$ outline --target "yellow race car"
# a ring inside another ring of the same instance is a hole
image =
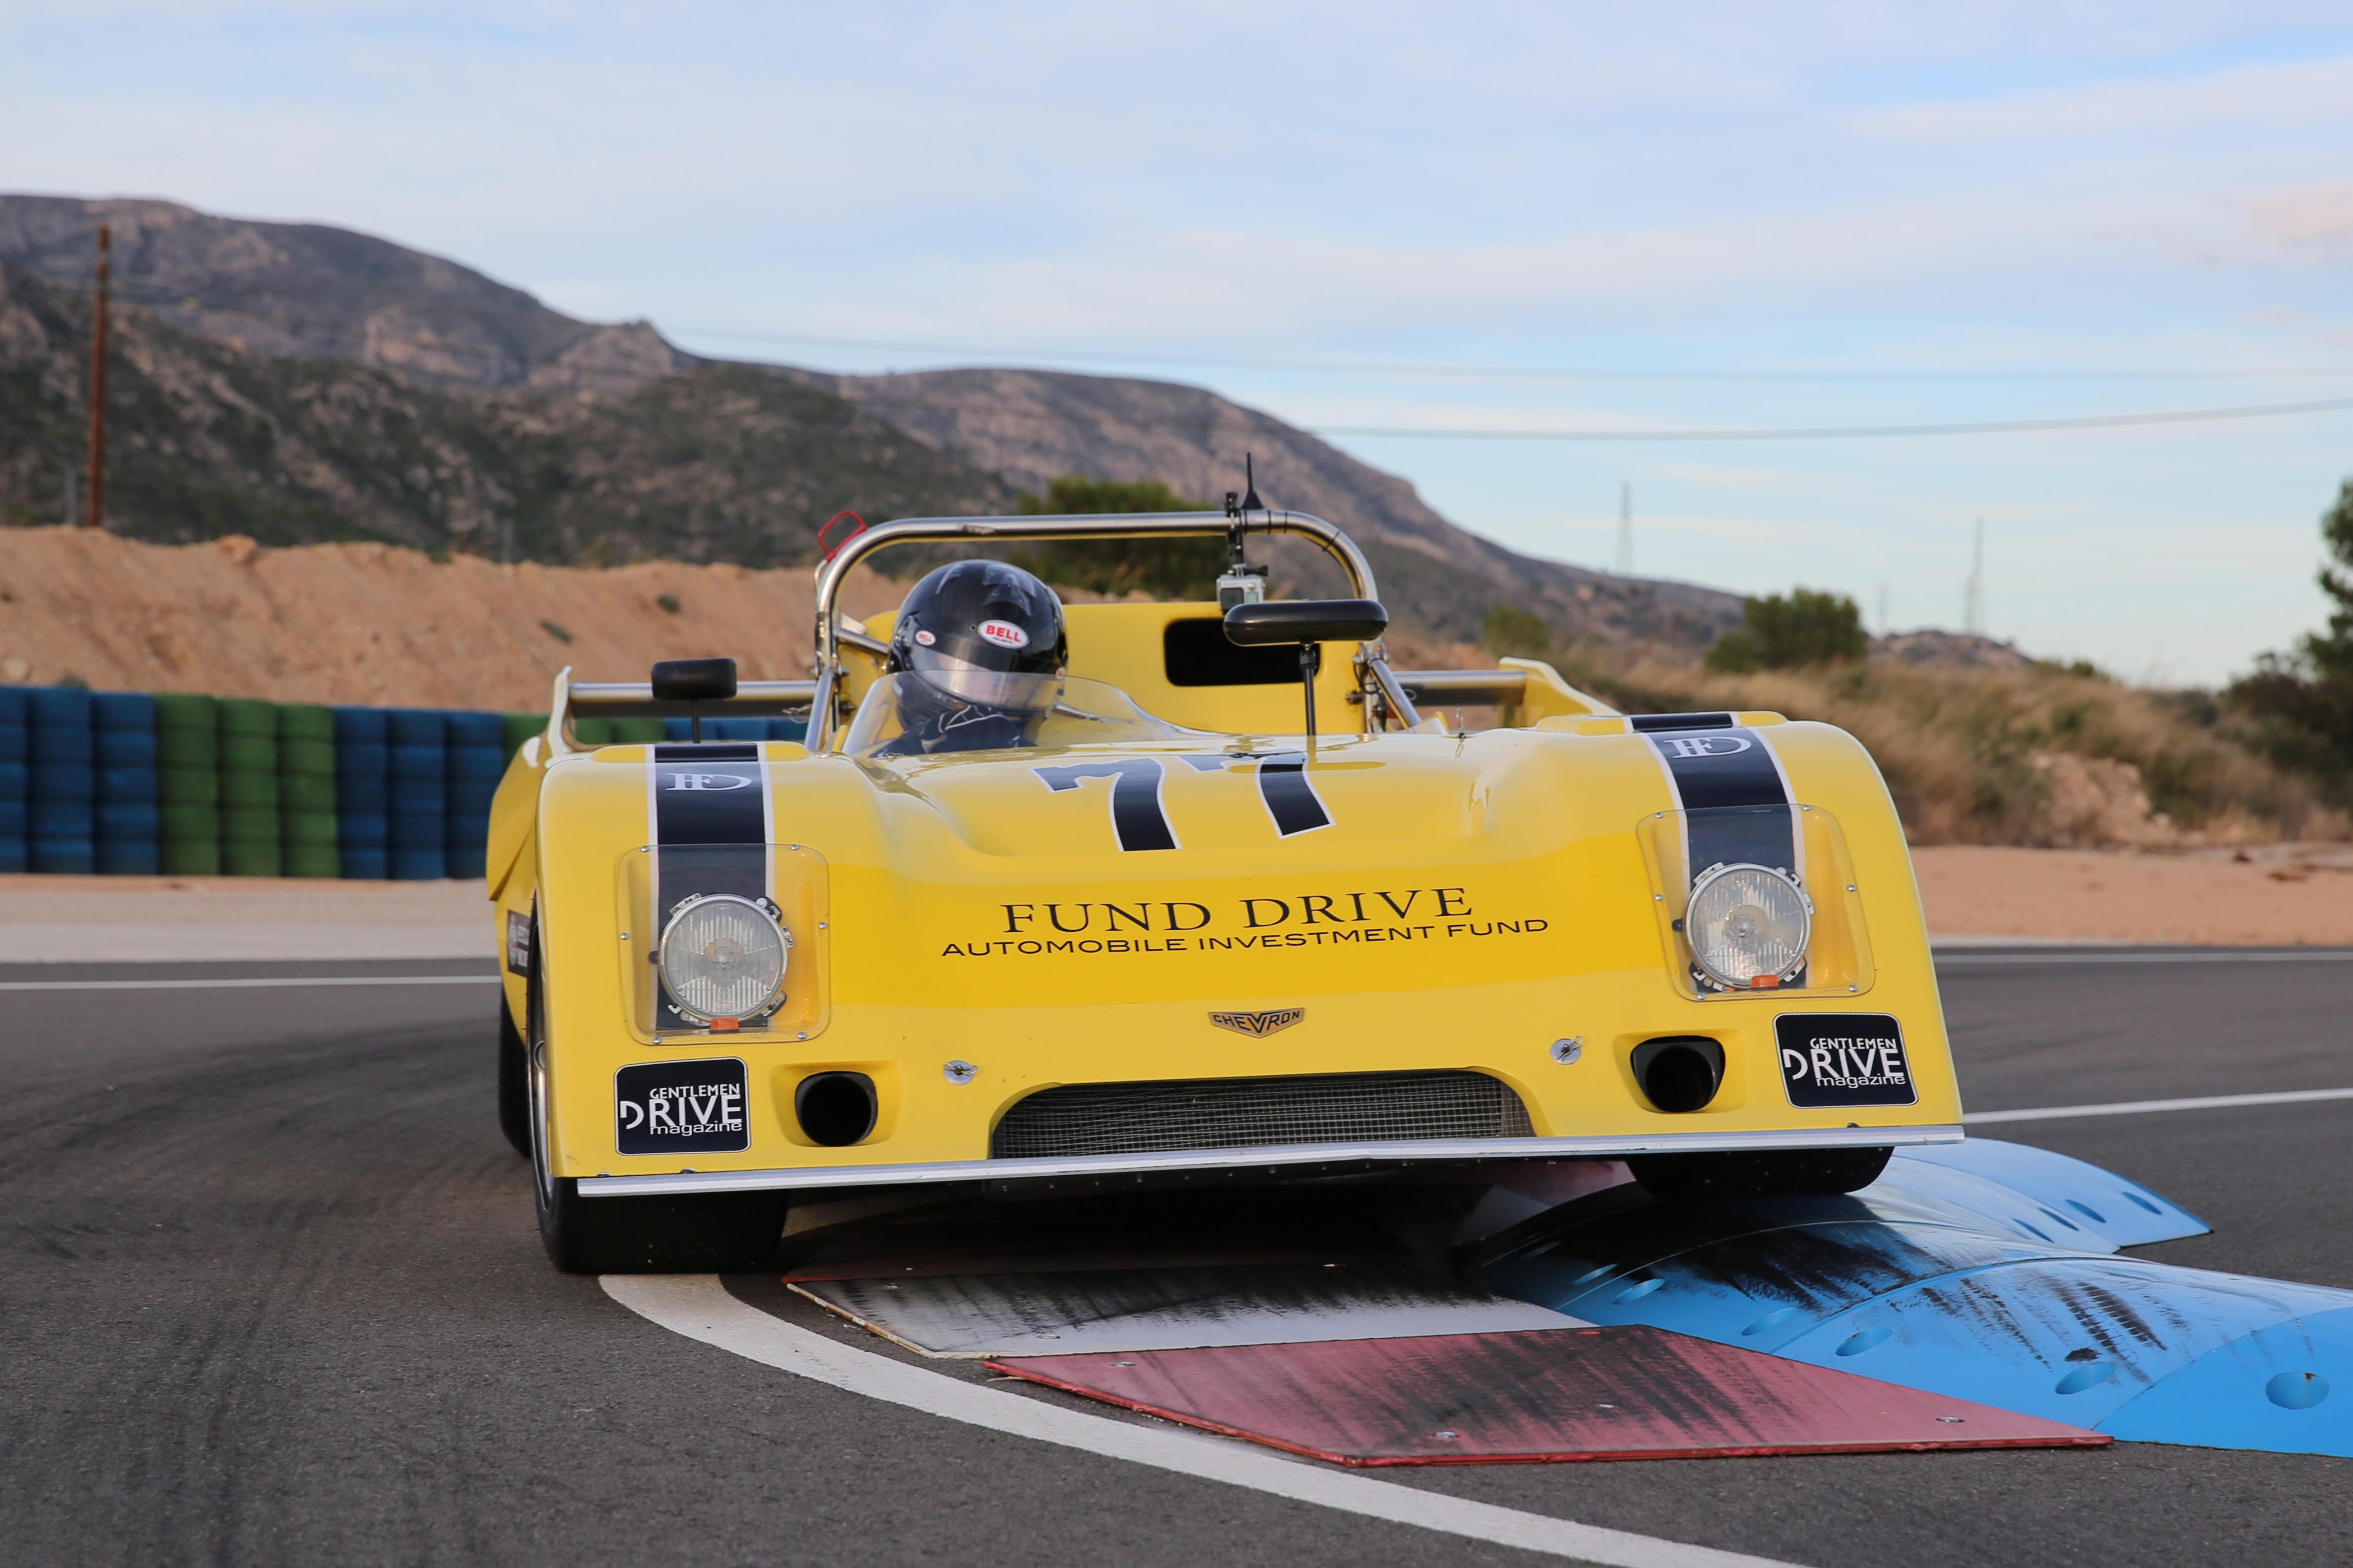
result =
[[[738,683],[724,658],[659,665],[646,684],[555,683],[550,726],[518,752],[494,804],[488,878],[505,966],[501,1100],[509,1134],[533,1159],[543,1237],[564,1269],[690,1271],[756,1268],[774,1248],[792,1195],[915,1184],[1000,1184],[1003,1191],[1342,1175],[1446,1163],[1610,1156],[1656,1192],[1851,1191],[1873,1181],[1894,1146],[1959,1140],[1960,1107],[1913,870],[1897,816],[1870,756],[1842,731],[1758,711],[1624,717],[1535,660],[1479,671],[1392,671],[1373,572],[1340,530],[1308,515],[1230,504],[1223,514],[903,520],[861,533],[818,569],[814,680]],[[964,559],[928,575],[899,613],[852,625],[836,608],[849,570],[892,544],[1222,537],[1231,554],[1216,602],[1063,605],[1016,567]],[[1319,544],[1352,580],[1353,599],[1270,602],[1244,544],[1272,533]],[[687,719],[697,740],[586,747],[575,737],[578,717]],[[702,740],[706,721],[806,711],[804,742]],[[1498,726],[1464,733],[1421,710],[1493,705]]]

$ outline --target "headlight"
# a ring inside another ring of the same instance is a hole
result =
[[[1685,919],[1686,932],[1695,962],[1707,977],[1726,988],[1746,990],[1761,975],[1787,981],[1804,966],[1810,932],[1810,904],[1796,883],[1782,872],[1751,863],[1713,867],[1694,885]]]
[[[781,1001],[791,938],[765,903],[732,895],[713,894],[686,900],[673,913],[659,940],[659,963],[664,986],[679,1012],[702,1024],[720,1018],[744,1019],[764,1016]]]

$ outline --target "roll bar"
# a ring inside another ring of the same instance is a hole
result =
[[[841,624],[838,608],[842,584],[858,562],[889,545],[913,542],[1079,540],[1153,537],[1228,538],[1237,548],[1247,534],[1290,534],[1312,540],[1335,560],[1349,577],[1353,596],[1374,601],[1379,597],[1372,569],[1358,547],[1335,525],[1307,513],[1253,508],[1230,514],[1223,511],[898,519],[851,537],[818,569],[815,605],[817,668],[811,700],[808,745],[813,752],[826,749],[837,715],[841,647],[847,642],[871,650],[874,640]],[[1366,644],[1358,666],[1363,699],[1407,727],[1419,722],[1418,714],[1387,668],[1385,649],[1377,642]]]

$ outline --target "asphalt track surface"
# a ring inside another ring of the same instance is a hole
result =
[[[523,1169],[494,1129],[488,984],[23,990],[27,980],[482,973],[480,965],[417,963],[0,971],[0,1557],[16,1563],[470,1563],[1356,1564],[1557,1563],[1561,1561],[964,1426],[776,1371],[669,1332],[543,1261]],[[2353,1560],[2353,1460],[2122,1444],[2107,1449],[1384,1470],[1379,1482],[1822,1568],[1966,1563],[2339,1563]],[[1966,952],[1944,966],[1946,995],[1972,1110],[2353,1086],[2353,962]],[[2214,1235],[2137,1251],[2163,1260],[2353,1288],[2353,1100],[2008,1123],[1991,1131],[2108,1165],[2200,1213]],[[908,1361],[881,1341],[799,1309],[760,1280],[730,1280],[735,1294],[862,1352]]]

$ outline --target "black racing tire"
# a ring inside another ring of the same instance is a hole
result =
[[[1782,1150],[1630,1156],[1627,1163],[1636,1181],[1653,1195],[1671,1202],[1689,1202],[1767,1194],[1840,1194],[1856,1192],[1879,1179],[1894,1152],[1888,1146],[1820,1150]]]
[[[533,1164],[535,1205],[543,1243],[554,1266],[570,1274],[749,1272],[764,1267],[777,1249],[789,1203],[786,1194],[765,1192],[648,1196],[585,1197],[575,1179],[553,1175],[547,1152],[548,1041],[542,994],[543,962],[538,931],[533,934],[533,966],[527,982],[527,1039],[523,1055],[526,1141]]]
[[[499,1037],[497,1065],[498,1112],[501,1131],[518,1154],[529,1159],[533,1151],[527,1051],[521,1034],[503,998],[499,1005]]]

